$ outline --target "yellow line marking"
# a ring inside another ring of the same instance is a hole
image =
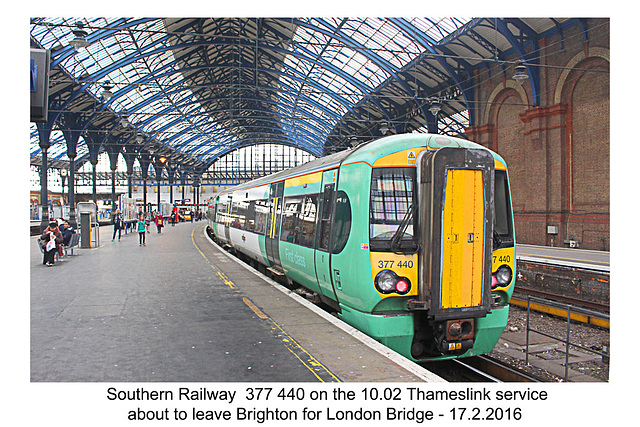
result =
[[[232,289],[236,289],[236,287],[234,283],[223,273],[219,271],[218,270],[217,274],[223,281],[224,283]]]
[[[191,239],[194,246],[203,257],[210,265],[214,270],[218,270],[217,269],[211,262],[204,253],[203,253],[195,242],[194,235],[195,229],[198,227],[194,227],[191,234]]]
[[[316,359],[308,352],[294,339],[277,324],[274,320],[269,317],[268,320],[274,324],[284,337],[283,340],[287,349],[308,369],[313,373],[320,382],[328,382],[318,375],[313,367],[319,368],[325,372],[333,378],[333,382],[343,382],[332,373],[332,372]],[[293,348],[296,348],[307,355],[307,361],[303,360]]]
[[[230,280],[225,274],[216,267],[213,264],[197,245],[194,238],[194,233],[196,228],[193,228],[191,235],[191,239],[194,246],[207,262],[216,273],[221,280],[231,289],[236,289],[235,283]]]
[[[579,313],[571,312],[571,320],[587,324],[590,324],[604,328],[610,329],[610,322],[607,320],[589,316]],[[531,303],[530,309],[560,317],[567,319],[568,311],[563,309],[545,306],[544,304]],[[516,298],[511,298],[510,304],[519,306],[523,308],[527,308],[527,301]]]
[[[248,307],[260,318],[264,320],[268,319],[268,316],[263,313],[252,301],[245,297],[243,297],[243,300]]]
[[[280,332],[280,336],[283,336],[282,340],[288,350],[321,382],[327,382],[315,370],[323,371],[333,379],[332,382],[343,382],[332,373],[332,372],[316,359],[286,332],[269,316],[260,310],[252,301],[245,297],[242,298],[245,303],[260,319],[270,321]],[[221,271],[215,267],[197,245],[194,238],[195,226],[191,234],[191,239],[194,246],[210,265],[221,279],[232,289],[236,289],[234,283]],[[307,355],[307,360],[303,360],[299,355],[299,351]]]

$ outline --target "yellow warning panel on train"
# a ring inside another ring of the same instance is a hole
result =
[[[442,297],[441,307],[445,309],[475,307],[482,304],[483,246],[484,238],[484,199],[482,175],[482,170],[460,169],[451,169],[447,171],[443,220]]]

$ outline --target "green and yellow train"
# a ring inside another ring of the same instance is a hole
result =
[[[432,134],[405,134],[386,137],[268,176],[239,185],[219,193],[212,199],[208,209],[209,232],[220,243],[230,246],[252,262],[260,264],[334,309],[342,320],[410,359],[420,361],[471,356],[491,352],[507,324],[509,301],[514,288],[515,242],[511,203],[506,163],[498,154],[467,140]]]

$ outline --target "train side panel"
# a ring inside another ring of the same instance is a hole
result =
[[[315,256],[315,243],[317,228],[318,207],[320,187],[323,172],[315,172],[285,180],[284,189],[284,200],[283,204],[279,248],[280,259],[283,270],[290,279],[315,292],[321,293],[317,280],[314,260]]]

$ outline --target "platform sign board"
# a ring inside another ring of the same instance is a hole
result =
[[[30,48],[30,122],[46,122],[48,113],[49,81],[50,59],[50,50]]]

